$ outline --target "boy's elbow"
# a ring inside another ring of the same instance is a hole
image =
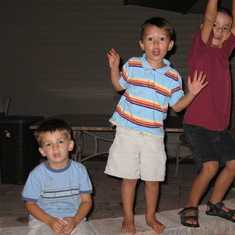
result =
[[[116,88],[114,89],[118,92],[121,92],[125,89],[120,88]]]
[[[120,92],[124,90],[119,84],[118,85],[114,85],[114,89],[118,92]]]
[[[176,104],[171,107],[173,110],[173,111],[177,113],[182,111],[184,108],[182,108],[178,105]]]

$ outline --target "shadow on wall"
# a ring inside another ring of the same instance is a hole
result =
[[[234,139],[235,139],[235,98],[232,103],[232,107],[231,114],[230,124],[229,128],[231,132]]]

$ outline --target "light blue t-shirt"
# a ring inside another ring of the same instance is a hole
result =
[[[57,218],[64,217],[72,217],[76,214],[79,207],[81,203],[81,198],[80,194],[88,194],[92,193],[92,185],[87,172],[85,166],[70,159],[68,164],[65,168],[58,170],[52,169],[45,161],[36,167],[30,173],[26,183],[22,192],[22,199],[25,201],[36,202],[37,205],[48,214],[52,216]],[[33,215],[29,215],[29,220],[34,219]]]

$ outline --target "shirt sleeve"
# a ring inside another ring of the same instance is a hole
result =
[[[22,192],[22,200],[26,201],[37,202],[40,195],[41,189],[39,180],[36,178],[34,172],[31,172],[29,175],[25,185]]]
[[[172,82],[171,87],[171,97],[169,101],[169,104],[171,107],[179,101],[179,99],[183,97],[184,96],[184,92],[182,86],[182,81],[181,77],[177,72],[178,76],[177,79]]]
[[[129,66],[127,61],[122,68],[121,76],[119,80],[119,82],[120,86],[124,89],[127,89],[127,84],[128,74]]]
[[[92,185],[87,171],[85,166],[83,165],[81,165],[81,167],[79,171],[80,171],[79,176],[80,174],[80,193],[83,194],[89,194],[93,192]]]

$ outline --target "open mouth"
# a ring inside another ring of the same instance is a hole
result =
[[[158,49],[154,49],[153,51],[153,55],[156,56],[158,56],[160,54],[160,50]]]
[[[57,154],[54,154],[54,158],[59,158],[61,155],[59,153],[55,153]]]
[[[221,36],[214,35],[214,39],[219,40],[223,39],[222,38]]]

